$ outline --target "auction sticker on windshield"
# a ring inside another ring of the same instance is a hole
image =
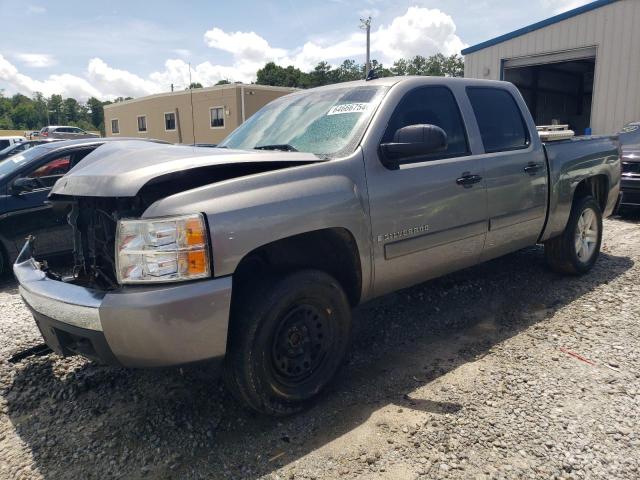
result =
[[[349,103],[347,104],[335,105],[328,111],[327,115],[331,115],[351,113],[361,113],[366,111],[369,107],[369,103]]]
[[[11,160],[15,163],[20,163],[25,160],[25,156],[23,155],[15,155],[11,157]]]

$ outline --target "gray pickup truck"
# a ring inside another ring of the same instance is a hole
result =
[[[13,268],[22,293],[48,346],[61,355],[79,354],[108,363],[130,367],[170,366],[223,358],[226,381],[233,394],[256,411],[279,415],[297,411],[330,381],[344,358],[350,340],[351,307],[375,297],[536,244],[544,244],[546,260],[554,270],[571,275],[588,272],[597,260],[602,237],[602,218],[611,214],[618,199],[621,170],[617,137],[574,138],[543,145],[520,93],[510,83],[448,78],[406,77],[347,83],[293,93],[266,105],[215,149],[121,141],[99,148],[55,185],[50,196],[55,208],[70,208],[69,221],[74,231],[74,264],[56,271],[37,259],[37,241],[29,238]]]

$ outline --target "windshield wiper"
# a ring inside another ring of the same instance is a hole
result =
[[[273,144],[271,145],[262,145],[254,147],[254,149],[259,150],[273,150],[280,151],[297,152],[298,150],[293,146],[289,144]]]

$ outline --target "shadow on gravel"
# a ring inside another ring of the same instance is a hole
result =
[[[617,214],[613,219],[633,224],[640,224],[640,208],[629,209],[627,208]]]
[[[464,410],[466,405],[419,398],[414,391],[462,365],[474,361],[489,353],[493,346],[552,315],[556,311],[594,289],[615,279],[634,265],[630,259],[603,254],[594,271],[581,278],[560,277],[545,270],[540,248],[533,248],[393,294],[360,307],[355,312],[354,341],[349,361],[325,394],[305,412],[285,419],[265,418],[244,410],[227,395],[214,370],[205,366],[181,369],[135,371],[98,366],[79,359],[61,359],[53,355],[27,359],[11,368],[12,382],[0,394],[6,399],[8,416],[20,437],[30,447],[36,468],[46,478],[255,478],[290,463],[362,425],[375,412],[390,405],[439,415]]]

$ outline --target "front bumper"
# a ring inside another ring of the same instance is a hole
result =
[[[623,175],[621,179],[621,186],[622,198],[619,205],[626,206],[640,207],[640,176],[627,176]]]
[[[30,242],[28,240],[14,265],[14,271],[23,299],[32,312],[35,320],[48,346],[61,355],[79,354],[105,363],[134,367],[149,367],[172,366],[223,357],[226,351],[232,281],[230,277],[183,283],[129,287],[114,291],[103,292],[49,278],[32,257]]]

